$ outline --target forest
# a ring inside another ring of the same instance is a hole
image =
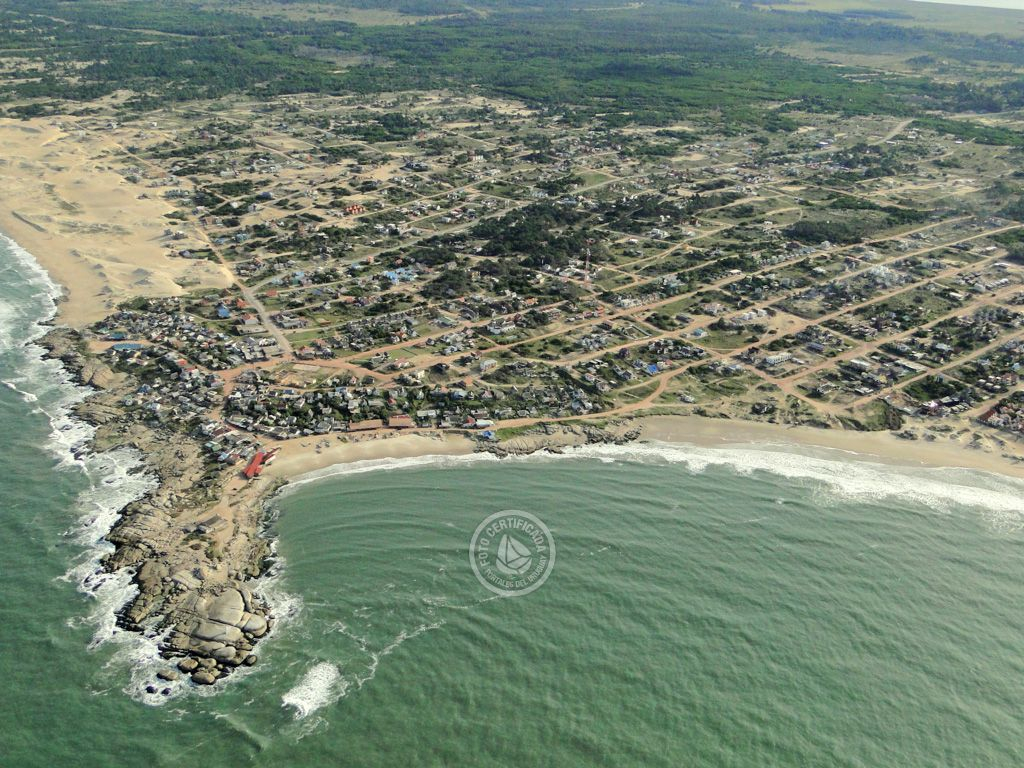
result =
[[[18,116],[60,111],[63,102],[84,102],[125,88],[133,92],[122,108],[136,113],[170,102],[240,93],[257,97],[291,93],[375,93],[405,89],[480,87],[492,95],[513,97],[577,120],[598,118],[610,127],[632,124],[668,125],[700,109],[722,125],[791,129],[787,110],[911,116],[934,123],[934,112],[991,111],[1024,105],[1024,82],[1012,76],[978,82],[878,74],[861,78],[793,56],[784,49],[796,41],[817,42],[852,52],[875,52],[903,45],[949,61],[1024,65],[1024,44],[1014,39],[942,32],[896,25],[875,15],[782,12],[720,2],[656,2],[586,14],[562,2],[538,7],[495,2],[486,14],[469,13],[442,0],[343,2],[348,6],[390,8],[405,13],[449,13],[410,25],[359,26],[343,21],[290,19],[287,15],[255,15],[175,0],[155,4],[133,0],[0,0],[0,49],[15,62],[0,82],[0,108]],[[980,140],[1006,144],[1021,143],[1017,133],[973,128]],[[404,135],[412,126],[376,126],[381,135]],[[355,62],[338,67],[331,56]]]

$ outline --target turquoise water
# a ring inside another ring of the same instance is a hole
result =
[[[4,594],[0,604],[0,765],[6,766],[509,766],[1017,766],[1023,759],[1024,646],[1021,484],[954,472],[908,472],[766,447],[723,450],[657,447],[610,448],[588,456],[503,462],[477,458],[367,465],[296,486],[275,503],[281,572],[267,585],[284,620],[261,650],[261,663],[216,691],[181,688],[157,707],[140,692],[153,667],[152,643],[114,630],[110,611],[127,593],[124,581],[94,575],[98,540],[116,500],[146,487],[129,454],[69,462],[66,448],[86,435],[61,416],[75,392],[23,342],[48,309],[45,283],[0,243],[0,411],[6,442],[0,457],[0,577]],[[558,544],[558,560],[546,585],[526,597],[497,599],[476,582],[468,561],[468,539],[484,516],[514,506],[544,519]]]

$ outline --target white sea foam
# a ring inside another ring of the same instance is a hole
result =
[[[336,665],[328,662],[319,662],[307,670],[302,679],[292,688],[282,696],[282,706],[292,707],[294,711],[294,719],[299,720],[304,719],[323,707],[335,701],[344,695],[349,685]]]
[[[93,600],[85,617],[71,620],[72,624],[87,624],[93,631],[89,647],[92,651],[109,644],[114,650],[105,666],[117,674],[130,670],[130,679],[124,690],[135,698],[150,703],[163,703],[168,696],[147,693],[146,688],[159,669],[166,667],[159,654],[160,637],[124,631],[117,626],[116,613],[138,593],[131,570],[109,573],[101,567],[101,559],[114,549],[104,538],[116,521],[121,508],[150,490],[156,482],[152,476],[133,472],[140,464],[135,451],[120,449],[106,453],[86,455],[79,460],[90,487],[80,493],[77,502],[81,516],[77,524],[65,534],[84,549],[62,578],[73,583]],[[165,683],[161,688],[170,688],[172,693],[180,691],[180,685]]]
[[[343,622],[336,622],[333,630],[350,639],[357,646],[358,652],[367,658],[359,662],[360,670],[344,675],[334,663],[320,662],[311,667],[297,684],[282,696],[282,706],[290,706],[295,710],[294,715],[295,720],[304,720],[317,711],[345,697],[353,685],[357,691],[374,678],[381,662],[405,642],[429,631],[440,628],[446,623],[442,620],[420,623],[411,630],[403,630],[389,642],[378,648],[373,648],[369,639],[354,632]]]
[[[28,252],[0,233],[0,245],[7,257],[0,267],[0,277],[5,280],[5,294],[0,300],[0,354],[5,374],[4,384],[37,407],[50,421],[51,433],[44,447],[56,458],[58,469],[82,473],[89,486],[75,499],[79,519],[64,535],[83,549],[62,577],[92,599],[86,616],[69,619],[71,625],[85,624],[93,628],[90,650],[112,643],[115,650],[105,666],[119,671],[130,670],[130,681],[125,690],[145,700],[145,679],[152,680],[159,660],[159,637],[124,631],[117,627],[116,614],[136,593],[130,570],[107,574],[99,563],[114,547],[104,539],[116,521],[121,509],[153,488],[157,479],[139,471],[143,465],[139,452],[124,448],[96,454],[87,450],[96,429],[73,416],[72,408],[88,396],[92,389],[76,384],[59,360],[46,359],[44,349],[35,342],[47,332],[47,325],[54,318],[61,290]]]
[[[46,333],[42,323],[51,320],[56,312],[56,300],[61,296],[61,289],[38,263],[33,256],[8,237],[0,233],[0,244],[10,260],[0,266],[0,276],[5,286],[5,293],[0,303],[0,351],[24,346]]]
[[[947,512],[957,506],[976,507],[1006,522],[1024,522],[1024,481],[995,474],[956,468],[916,468],[881,463],[864,456],[829,449],[811,450],[787,444],[753,444],[748,446],[714,447],[660,443],[644,443],[586,447],[572,454],[621,461],[654,462],[685,466],[690,472],[701,473],[712,467],[727,467],[740,474],[754,477],[758,472],[772,474],[804,483],[816,490],[819,500],[828,503],[846,499],[864,501],[903,500],[925,505],[936,511]]]
[[[137,593],[131,569],[108,574],[100,562],[114,547],[106,539],[124,506],[143,496],[155,487],[158,479],[142,471],[142,456],[135,450],[122,448],[96,454],[88,450],[96,428],[74,417],[73,407],[88,397],[92,389],[76,384],[59,360],[46,359],[44,349],[36,343],[56,314],[56,300],[62,292],[30,254],[8,238],[0,234],[0,247],[10,258],[0,265],[0,277],[21,290],[7,291],[0,299],[0,352],[6,376],[4,383],[47,416],[52,429],[45,447],[57,459],[59,469],[82,473],[89,486],[75,499],[79,518],[65,535],[83,549],[62,577],[92,599],[86,615],[69,619],[69,625],[91,627],[90,650],[106,647],[110,655],[104,666],[119,686],[127,675],[123,691],[145,704],[161,704],[186,692],[212,695],[222,687],[194,688],[183,678],[176,682],[158,682],[155,694],[146,689],[154,685],[156,672],[169,666],[158,651],[163,638],[158,633],[126,631],[117,626],[117,614]],[[302,602],[276,585],[280,566],[253,586],[266,596],[278,626],[298,614]],[[251,669],[242,666],[230,677],[231,681],[244,677]]]
[[[290,480],[288,484],[282,488],[278,495],[285,496],[293,492],[297,487],[331,477],[397,469],[461,467],[474,464],[528,459],[528,456],[503,459],[489,453],[476,453],[463,455],[452,455],[432,454],[412,457],[369,459],[332,465],[309,472]]]
[[[9,389],[19,394],[25,402],[37,402],[38,398],[34,393],[22,390],[19,388],[18,384],[23,382],[23,379],[18,379],[14,380],[3,380],[3,384]]]
[[[0,233],[0,249],[6,256],[0,263],[0,277],[6,288],[0,300],[0,359],[5,377],[3,383],[48,417],[52,429],[45,448],[57,459],[59,469],[82,473],[89,486],[76,498],[77,520],[65,535],[82,549],[62,578],[75,585],[92,600],[86,615],[70,619],[68,624],[92,627],[91,649],[113,649],[105,668],[122,680],[127,670],[129,680],[123,691],[146,704],[161,704],[190,689],[184,679],[176,683],[160,682],[156,694],[147,692],[159,670],[169,665],[158,653],[162,637],[154,633],[126,631],[117,626],[117,614],[137,593],[131,569],[108,574],[101,566],[102,558],[114,550],[106,538],[124,506],[142,497],[156,486],[156,477],[140,471],[144,466],[139,452],[123,448],[96,454],[88,450],[96,428],[74,417],[73,408],[93,391],[75,383],[60,361],[45,358],[46,351],[35,342],[47,332],[47,324],[53,320],[62,291],[30,253]],[[266,599],[278,628],[301,613],[301,599],[282,590],[278,577],[284,562],[278,559],[273,569],[252,586]],[[221,686],[192,689],[204,695],[213,695]],[[241,666],[228,680],[240,679],[251,671]],[[170,696],[160,692],[170,688]]]
[[[263,598],[268,608],[268,615],[274,619],[275,625],[274,633],[279,632],[282,626],[296,621],[303,611],[304,603],[301,596],[284,590],[280,574],[285,570],[286,562],[277,552],[276,541],[270,540],[270,552],[273,562],[269,569],[251,584],[252,590]],[[266,638],[261,642],[266,642]]]
[[[459,456],[431,455],[412,458],[367,460],[331,466],[308,473],[296,479],[285,491],[327,478],[387,470],[463,467],[492,462],[526,463],[582,460],[651,463],[680,466],[693,473],[702,473],[711,467],[726,467],[739,474],[754,477],[760,472],[784,477],[811,487],[823,503],[852,499],[866,502],[896,499],[923,504],[937,511],[948,511],[957,505],[980,508],[996,522],[1007,525],[1024,525],[1024,481],[983,471],[954,468],[917,468],[882,463],[868,456],[825,448],[818,449],[790,444],[766,443],[724,447],[706,447],[688,444],[645,442],[620,445],[597,445],[569,448],[557,453],[540,452],[524,456],[500,458],[486,452]]]

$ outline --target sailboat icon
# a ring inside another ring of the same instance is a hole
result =
[[[532,561],[532,555],[529,549],[510,535],[504,534],[501,539],[498,546],[495,564],[498,570],[507,575],[521,575],[529,569]]]

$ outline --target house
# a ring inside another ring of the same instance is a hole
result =
[[[348,427],[348,431],[351,432],[370,431],[382,429],[385,426],[383,420],[379,419],[366,419],[364,420],[354,421],[349,423]]]
[[[792,354],[787,352],[784,352],[767,356],[763,360],[764,367],[773,367],[788,361],[792,358]]]
[[[383,273],[386,278],[394,284],[396,285],[401,282],[407,282],[415,280],[417,275],[413,270],[407,267],[400,267],[392,270],[388,270]]]
[[[515,323],[506,319],[500,319],[496,320],[492,320],[487,326],[487,331],[492,335],[502,335],[513,332],[516,327]]]
[[[406,429],[414,427],[415,423],[411,416],[404,414],[396,414],[388,418],[388,426],[395,429]]]
[[[215,514],[208,517],[200,521],[196,527],[197,532],[202,533],[212,533],[224,529],[228,524],[227,520],[220,516]]]

